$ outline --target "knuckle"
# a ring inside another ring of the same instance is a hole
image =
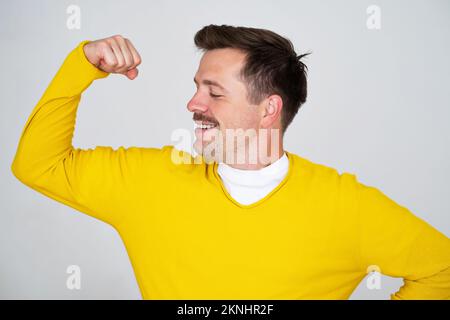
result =
[[[106,39],[105,41],[108,45],[112,46],[111,45],[115,43],[115,39],[111,37],[111,38]]]
[[[107,42],[103,41],[101,41],[98,45],[101,50],[104,50],[108,48],[109,46],[109,44]]]

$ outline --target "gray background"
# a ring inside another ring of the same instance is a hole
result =
[[[450,45],[450,1],[279,1],[29,1],[0,1],[0,86],[1,90],[0,125],[0,201],[0,298],[115,299],[122,298],[141,299],[131,265],[121,239],[112,227],[43,196],[28,188],[13,177],[10,167],[20,135],[26,120],[66,56],[79,42],[120,34],[131,39],[143,58],[139,77],[133,82],[118,74],[95,82],[84,94],[79,108],[73,145],[88,148],[98,145],[123,146],[161,146],[171,144],[170,135],[175,128],[193,129],[192,116],[186,109],[186,104],[195,91],[193,79],[201,54],[194,48],[193,35],[203,26],[211,23],[249,26],[270,29],[292,40],[298,52],[313,51],[306,61],[309,68],[309,93],[307,101],[286,133],[285,149],[318,163],[356,174],[360,181],[376,187],[448,236],[450,232],[450,193],[449,112]],[[382,290],[368,290],[363,280],[351,299],[386,299],[402,285],[402,280],[382,276]],[[81,290],[66,289],[66,267],[73,264],[81,266]],[[71,3],[81,7],[81,30],[68,30],[66,9]],[[368,30],[366,9],[371,3],[381,7],[381,30]]]

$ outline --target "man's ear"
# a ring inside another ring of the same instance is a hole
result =
[[[263,106],[261,123],[261,127],[266,128],[273,127],[276,122],[281,120],[281,113],[283,106],[282,98],[278,95],[271,95],[263,101]]]

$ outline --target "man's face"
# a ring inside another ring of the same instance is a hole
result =
[[[225,139],[227,129],[258,129],[261,116],[261,105],[251,105],[247,100],[247,92],[245,84],[239,78],[239,74],[245,63],[245,54],[238,50],[229,48],[223,49],[216,49],[208,51],[203,55],[194,79],[197,89],[195,94],[188,103],[187,107],[189,111],[193,112],[193,119],[198,125],[205,124],[211,124],[215,127],[208,129],[202,129],[197,127],[195,131],[196,140],[194,143],[194,149],[200,154],[204,154],[203,150],[211,143],[221,144],[225,152],[224,141],[214,141],[220,132]]]

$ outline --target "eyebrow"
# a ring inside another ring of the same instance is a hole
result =
[[[202,80],[202,84],[208,85],[211,86],[215,86],[219,88],[228,93],[228,90],[226,89],[221,85],[217,82],[212,80],[207,79],[203,79],[205,80]],[[193,79],[196,85],[197,84],[198,86],[198,82],[194,76],[194,79]]]

